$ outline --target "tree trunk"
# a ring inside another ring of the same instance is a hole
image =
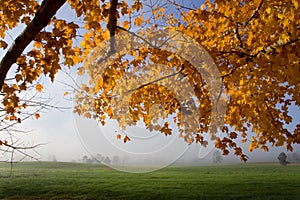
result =
[[[44,0],[40,8],[36,13],[33,19],[30,23],[25,29],[15,40],[12,45],[9,49],[6,54],[3,58],[0,64],[0,87],[1,89],[3,85],[8,72],[11,67],[14,63],[16,63],[17,58],[21,55],[25,48],[33,41],[36,36],[43,28],[47,26],[51,19],[56,13],[61,6],[67,1],[65,0]]]

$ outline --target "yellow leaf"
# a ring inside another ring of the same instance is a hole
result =
[[[289,40],[289,36],[287,34],[283,33],[281,36],[283,43],[287,43]]]
[[[38,48],[42,48],[42,46],[43,46],[41,42],[35,41],[34,44],[34,46]]]
[[[148,18],[145,20],[147,24],[150,24],[151,23],[149,18]]]
[[[250,46],[251,46],[254,34],[253,36],[253,32],[249,32],[248,35],[247,45]]]
[[[64,91],[64,96],[68,95],[69,94],[67,90],[65,93]]]
[[[85,73],[85,69],[83,67],[79,67],[77,73],[77,74],[81,76],[82,75]]]
[[[106,30],[103,34],[103,38],[104,40],[108,40],[110,38],[110,34],[108,30]]]
[[[113,116],[113,111],[112,106],[109,106],[107,110],[107,115],[111,117]]]
[[[149,115],[144,115],[144,123],[148,126],[150,124],[151,120]]]
[[[38,92],[42,92],[43,86],[44,85],[38,84],[36,85],[36,89]]]
[[[293,3],[295,8],[298,8],[299,4],[299,0],[292,0]]]
[[[143,15],[140,15],[140,17],[135,18],[134,23],[135,25],[140,26],[142,25],[143,21]]]
[[[88,112],[84,114],[84,117],[87,118],[91,118],[91,114]]]

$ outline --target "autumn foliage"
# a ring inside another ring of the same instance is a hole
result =
[[[197,7],[191,4],[168,0],[154,4],[149,1],[136,0],[131,3],[125,1],[111,0],[110,2],[102,0],[68,0],[67,3],[74,12],[78,20],[69,21],[62,18],[48,16],[50,20],[47,26],[32,37],[33,47],[19,55],[6,53],[8,58],[16,63],[14,80],[4,80],[7,73],[3,73],[3,69],[14,69],[7,62],[1,61],[0,69],[2,74],[2,108],[6,112],[1,117],[1,123],[8,120],[18,120],[18,114],[26,109],[26,105],[20,104],[19,93],[26,90],[34,83],[38,92],[43,91],[43,86],[36,81],[43,75],[49,76],[55,82],[55,76],[63,66],[78,67],[78,75],[89,76],[89,83],[80,85],[74,92],[77,104],[73,111],[88,118],[95,118],[104,125],[108,117],[117,120],[121,128],[133,125],[141,121],[151,130],[157,130],[166,135],[172,134],[176,128],[187,143],[196,142],[207,146],[204,136],[209,133],[217,148],[221,149],[226,156],[231,150],[243,160],[248,159],[237,141],[249,144],[249,151],[259,148],[267,152],[270,145],[281,146],[285,145],[288,150],[293,150],[292,144],[300,144],[300,123],[292,129],[285,128],[287,124],[295,121],[290,114],[291,107],[300,107],[300,8],[298,0],[279,0],[225,1],[221,0],[207,1]],[[150,44],[140,48],[139,43],[147,43],[144,38],[149,38],[154,31],[159,34],[164,28],[184,34],[203,47],[212,58],[219,71],[222,87],[218,88],[220,93],[217,100],[226,103],[226,109],[223,116],[219,116],[223,124],[213,127],[213,98],[202,75],[196,72],[193,65],[172,52],[156,48]],[[17,0],[13,1],[0,1],[0,48],[6,51],[9,47],[5,39],[7,32],[22,23],[34,29],[34,14],[38,12],[42,17],[45,11],[40,9],[47,5],[63,4],[64,1],[47,0],[41,5],[35,0]],[[138,48],[114,57],[108,65],[99,59],[106,59],[115,53],[115,39],[122,36],[122,32],[132,36]],[[175,94],[186,90],[188,96],[191,89],[194,93],[193,101],[185,101],[184,105]],[[164,87],[161,83],[174,78],[179,81],[187,81],[180,87]],[[174,125],[167,123],[160,125],[158,120],[165,119],[172,116]],[[117,139],[122,139],[125,143],[130,141],[129,136],[117,134]],[[190,113],[198,112],[197,118],[192,118],[185,106],[191,108]],[[124,108],[121,101],[126,101],[130,107],[129,111]],[[137,81],[141,76],[143,72],[143,84]],[[218,132],[222,132],[224,136],[218,138]],[[128,82],[123,82],[127,76]],[[165,69],[162,65],[170,67]]]

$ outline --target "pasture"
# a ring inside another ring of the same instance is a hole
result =
[[[136,174],[120,172],[101,165],[70,163],[28,162],[30,163],[18,163],[14,164],[11,176],[9,163],[0,163],[0,199],[229,199],[300,199],[300,165],[295,165],[281,166],[278,164],[248,164],[177,167],[172,166],[155,172],[140,174]]]

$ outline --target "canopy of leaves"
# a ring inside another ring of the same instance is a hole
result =
[[[300,123],[292,131],[285,126],[293,121],[290,111],[291,106],[300,106],[300,9],[298,0],[278,0],[226,1],[220,0],[206,1],[197,8],[167,0],[152,5],[152,1],[142,1],[136,0],[130,3],[119,0],[112,0],[108,2],[104,0],[68,0],[67,3],[76,14],[77,20],[71,22],[48,15],[49,22],[45,29],[35,28],[34,13],[45,14],[44,6],[51,5],[53,16],[64,1],[47,0],[41,5],[35,0],[16,0],[12,1],[0,1],[0,48],[7,50],[9,46],[5,40],[7,32],[22,23],[38,32],[33,38],[33,49],[18,55],[7,53],[6,58],[17,65],[14,80],[7,80],[1,85],[3,96],[2,102],[5,113],[1,120],[17,120],[16,115],[26,108],[20,104],[18,94],[22,91],[26,91],[31,83],[35,83],[43,74],[48,76],[53,80],[62,66],[78,67],[78,75],[89,75],[89,83],[79,87],[75,94],[77,104],[73,111],[88,118],[95,118],[104,125],[107,117],[116,119],[121,127],[133,125],[142,120],[150,130],[158,130],[167,135],[172,134],[172,127],[167,123],[159,125],[158,120],[172,116],[181,136],[189,143],[196,141],[206,146],[203,135],[210,133],[215,142],[215,146],[223,151],[224,155],[228,154],[230,149],[243,160],[248,159],[236,141],[249,142],[249,151],[259,148],[268,151],[268,144],[279,146],[286,145],[288,150],[293,150],[292,144],[300,142]],[[211,95],[206,82],[190,63],[169,51],[165,51],[155,48],[149,44],[147,48],[138,48],[113,57],[109,65],[101,65],[101,60],[96,63],[92,56],[100,54],[103,58],[114,53],[114,40],[111,36],[117,36],[126,31],[136,38],[135,43],[145,42],[145,38],[149,37],[149,33],[166,28],[185,34],[203,46],[215,62],[221,75],[223,86],[220,90],[219,100],[226,102],[226,111],[223,126],[213,129],[212,124],[213,95]],[[187,111],[176,95],[179,91],[190,91],[186,87],[163,87],[162,81],[179,77],[178,81],[185,80],[189,86],[193,86],[194,97],[184,103],[192,109]],[[129,112],[118,104],[118,98],[114,98],[116,86],[126,85],[126,88],[118,87],[118,93],[130,106]],[[11,65],[1,61],[0,69],[2,74],[0,78],[4,79],[8,70],[4,73],[3,69],[10,69]],[[181,118],[188,112],[199,112],[197,119]],[[144,87],[133,87],[139,84],[134,77],[140,77],[143,71]],[[132,32],[132,28],[139,28],[143,30],[139,36]],[[217,132],[224,132],[226,137],[216,137]],[[42,85],[36,85],[36,91],[42,91]],[[127,77],[131,78],[126,84],[121,82]],[[129,136],[124,136],[124,142],[130,141]],[[162,69],[161,65],[168,66],[170,69]],[[167,77],[158,80],[154,77]],[[28,34],[25,30],[20,36]],[[123,94],[131,91],[131,95]],[[20,41],[15,40],[15,45]]]

